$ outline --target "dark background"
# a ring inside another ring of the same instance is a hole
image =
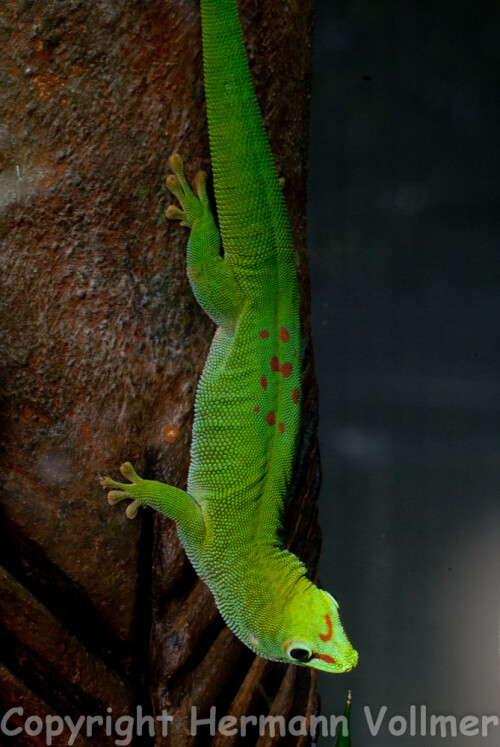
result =
[[[500,714],[499,612],[500,530],[500,438],[499,317],[500,207],[499,181],[500,6],[497,2],[433,1],[317,0],[309,182],[309,247],[311,262],[315,356],[320,388],[320,431],[323,471],[320,516],[323,533],[322,582],[339,599],[345,628],[360,653],[359,667],[348,676],[321,676],[323,712],[341,714],[347,688],[353,691],[353,744],[357,747],[372,745],[500,744],[500,727],[490,729],[490,738],[390,737],[386,720],[393,715],[408,716],[410,704],[427,705],[430,714]],[[363,709],[368,704],[375,719],[381,705],[389,710],[378,737],[370,737]]]

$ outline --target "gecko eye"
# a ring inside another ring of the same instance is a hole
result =
[[[287,656],[294,661],[302,663],[310,661],[313,657],[313,652],[307,647],[304,644],[292,646],[286,649]]]

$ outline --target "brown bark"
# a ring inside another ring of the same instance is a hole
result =
[[[316,676],[308,669],[281,666],[252,656],[223,625],[210,593],[186,561],[172,522],[149,511],[130,523],[121,508],[109,509],[99,480],[129,458],[143,475],[185,488],[194,395],[214,327],[195,302],[185,275],[185,234],[162,218],[169,201],[163,187],[168,155],[178,150],[185,158],[190,176],[209,163],[202,80],[199,13],[197,0],[98,0],[7,0],[0,12],[0,177],[2,470],[1,525],[0,693],[3,711],[20,704],[28,715],[60,715],[134,714],[137,705],[155,716],[165,708],[175,717],[166,737],[136,739],[134,744],[177,745],[208,744],[207,733],[189,736],[190,707],[197,706],[199,719],[217,705],[217,714],[310,714],[317,709]],[[305,192],[312,1],[292,0],[285,9],[263,0],[247,0],[240,5],[253,74],[279,170],[286,178],[285,193],[292,221],[303,302],[304,340],[304,429],[286,525],[287,540],[315,572],[320,548],[316,512],[319,468],[316,433],[316,393],[311,354],[308,273],[305,245]],[[245,744],[308,744],[306,737],[254,737]],[[102,726],[76,744],[111,745],[118,735],[106,736]],[[43,737],[21,733],[11,744],[43,744]],[[240,736],[212,738],[213,745],[242,743]],[[68,731],[52,743],[67,744]]]

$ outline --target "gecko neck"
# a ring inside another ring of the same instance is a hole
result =
[[[248,552],[235,551],[234,542],[229,538],[222,557],[219,542],[215,551],[205,545],[202,552],[193,551],[188,554],[199,575],[211,588],[219,610],[226,621],[230,619],[232,631],[244,642],[252,647],[252,641],[272,637],[274,631],[283,629],[291,603],[307,596],[317,588],[306,576],[306,567],[295,554],[281,548],[276,542],[257,542],[248,546]],[[249,610],[254,610],[254,614],[249,615]]]

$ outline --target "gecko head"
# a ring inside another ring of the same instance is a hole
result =
[[[327,592],[311,585],[310,591],[297,607],[294,618],[291,622],[292,634],[288,634],[282,644],[283,648],[284,660],[298,664],[333,673],[340,673],[349,671],[356,666],[358,659],[358,654],[352,646],[343,628],[338,612],[339,606],[336,600]]]
[[[279,634],[268,631],[268,635],[253,634],[246,642],[257,653],[263,657],[313,668],[332,673],[341,673],[349,671],[357,665],[358,654],[352,646],[341,623],[338,612],[339,606],[336,600],[327,592],[310,584],[307,592],[294,599],[288,604],[283,605],[279,614],[280,619]]]
[[[349,671],[357,665],[358,653],[353,649],[341,623],[338,612],[339,606],[336,600],[327,592],[319,589],[309,582],[307,590],[275,610],[277,618],[281,620],[277,630],[273,625],[273,630],[259,631],[254,630],[245,641],[258,655],[267,658],[309,667],[332,673],[341,673]]]
[[[307,603],[300,606],[293,624],[293,633],[287,637],[283,644],[283,651],[289,661],[332,673],[340,673],[349,671],[357,665],[358,653],[353,648],[344,630],[338,613],[339,605],[332,595],[327,592],[312,586],[307,597]]]

